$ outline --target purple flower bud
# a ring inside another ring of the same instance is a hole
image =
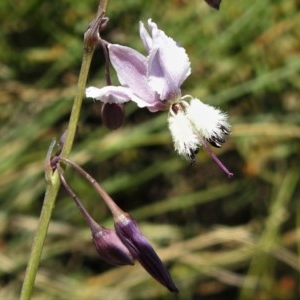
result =
[[[101,110],[101,117],[103,122],[106,127],[113,130],[117,129],[123,125],[124,121],[124,115],[125,117],[124,110],[124,106],[123,104],[113,103],[104,103]]]
[[[217,9],[218,11],[220,7],[221,0],[205,0],[206,3],[213,8]]]
[[[89,224],[92,232],[92,237],[98,253],[103,260],[113,265],[134,265],[134,259],[129,251],[126,247],[121,241],[117,235],[113,230],[104,228],[99,225],[94,221]]]
[[[93,241],[100,256],[103,260],[111,264],[116,265],[134,265],[134,259],[132,255],[113,230],[107,229],[101,226],[93,219],[85,208],[82,204],[80,200],[68,184],[65,179],[62,172],[60,165],[56,162],[57,169],[62,184],[66,190],[72,198],[82,214],[91,230]],[[79,172],[89,178],[91,178],[91,176],[75,163],[74,163],[68,159],[60,157],[61,160],[70,164]]]
[[[140,263],[149,274],[172,292],[177,292],[179,291],[172,279],[168,271],[165,267],[153,248],[150,244],[148,240],[144,237],[139,228],[135,220],[127,214],[124,213],[119,215],[115,220],[115,226],[116,232],[120,239],[130,252]]]

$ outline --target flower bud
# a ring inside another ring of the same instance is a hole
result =
[[[221,0],[205,0],[206,3],[213,8],[219,10],[220,6]]]
[[[113,130],[117,129],[123,125],[124,121],[125,114],[124,111],[124,106],[123,104],[111,103],[104,103],[102,106],[101,113],[101,117],[104,124],[107,128]]]
[[[121,241],[117,235],[113,230],[104,228],[99,225],[94,221],[90,226],[92,233],[92,237],[98,253],[103,260],[113,265],[134,265],[134,259],[129,251],[126,247]]]
[[[115,226],[116,232],[120,239],[130,252],[140,263],[149,274],[159,282],[166,287],[172,292],[178,292],[178,289],[174,283],[168,271],[165,267],[153,248],[150,244],[148,240],[144,237],[139,228],[135,220],[127,214],[123,213],[115,219]]]

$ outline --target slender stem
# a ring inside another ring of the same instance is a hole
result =
[[[56,165],[57,170],[59,175],[60,181],[64,188],[74,201],[81,213],[85,219],[88,225],[89,226],[93,236],[103,230],[103,227],[96,222],[90,215],[83,205],[80,199],[75,193],[69,185],[66,180],[63,174],[63,171],[59,163],[59,161]]]
[[[26,270],[20,297],[20,300],[27,300],[31,299],[33,289],[37,271],[41,256],[44,243],[51,217],[57,195],[59,190],[60,182],[57,172],[54,172],[51,177],[48,170],[46,183],[47,185],[42,209],[34,239],[32,246],[28,264]],[[62,155],[68,157],[71,151],[75,136],[85,90],[86,83],[91,62],[96,46],[89,43],[85,39],[83,56],[81,68],[79,76],[77,90],[70,117],[67,136],[62,151]],[[109,0],[100,0],[99,8],[97,15],[103,15],[106,9]]]
[[[32,245],[31,252],[25,275],[20,298],[22,300],[29,300],[31,296],[38,267],[40,260],[44,243],[51,217],[53,209],[59,188],[60,182],[56,171],[52,176],[51,180],[48,180],[42,209],[34,240]],[[73,143],[78,121],[88,72],[93,52],[88,51],[84,53],[81,71],[79,78],[77,95],[74,101],[69,123],[67,139],[62,151],[65,156],[69,156]]]
[[[56,165],[57,169],[61,183],[67,192],[71,197],[74,201],[77,206],[88,224],[90,224],[91,218],[89,214],[82,204],[80,200],[72,189],[66,181],[61,167],[59,163]]]
[[[105,73],[106,81],[107,85],[111,85],[110,68],[110,63],[108,49],[108,43],[103,40],[101,40],[101,44],[103,51],[105,59]]]
[[[95,49],[85,48],[84,51],[82,65],[79,77],[78,83],[78,87],[76,95],[72,109],[69,123],[67,136],[61,154],[68,157],[71,151],[73,144],[77,128],[79,118],[83,99],[85,91],[86,83],[91,62],[93,55]]]
[[[33,242],[29,259],[27,266],[20,297],[21,300],[27,300],[31,299],[32,292],[37,271],[40,260],[45,238],[52,213],[59,186],[59,181],[55,173],[50,180],[52,181],[48,181],[44,199],[44,201],[37,228]]]
[[[56,144],[56,139],[54,138],[51,143],[47,152],[45,163],[45,179],[47,184],[51,184],[52,179],[53,171],[51,164],[51,158],[53,151],[54,148]]]
[[[91,184],[92,184],[95,189],[100,195],[101,196],[113,215],[116,216],[124,213],[116,204],[113,199],[109,196],[99,183],[89,174],[82,168],[79,165],[72,161],[67,158],[59,156],[58,159],[70,165],[75,169]]]
[[[99,14],[104,13],[105,15],[106,11],[108,4],[109,0],[100,0],[98,8],[98,12]]]

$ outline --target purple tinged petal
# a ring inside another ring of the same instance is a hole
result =
[[[143,22],[140,21],[139,26],[140,32],[140,36],[144,46],[147,52],[149,53],[152,47],[153,43],[152,38],[149,34],[144,25]]]
[[[112,64],[117,73],[118,78],[121,84],[125,86],[129,87],[134,94],[145,102],[150,106],[158,100],[158,96],[156,92],[152,90],[148,83],[147,74],[147,58],[135,50],[131,48],[118,45],[112,44],[108,46],[110,58]],[[131,100],[135,101],[134,99]]]
[[[180,87],[183,82],[191,73],[190,62],[184,48],[178,46],[174,40],[166,35],[162,30],[158,29],[157,25],[150,18],[148,21],[149,34],[145,28],[143,23],[140,23],[140,36],[145,47],[149,54],[148,59],[148,71],[147,75],[149,79],[149,84],[153,90],[155,90],[160,96],[160,100],[172,100],[180,95]]]
[[[165,110],[168,108],[168,103],[167,105],[165,101],[158,101],[156,102],[152,105],[147,107],[150,112],[155,112]]]
[[[174,85],[179,87],[183,82],[191,73],[190,62],[189,58],[184,48],[179,46],[174,40],[166,35],[162,30],[158,29],[156,24],[149,19],[148,22],[149,27],[151,31],[153,42],[153,46],[159,49],[159,57],[161,64],[163,70],[168,73]]]
[[[146,50],[149,54],[147,59],[148,67],[148,73],[149,84],[153,90],[155,90],[160,96],[160,100],[163,100],[175,98],[178,95],[180,95],[180,87],[172,85],[174,84],[168,73],[168,70],[163,70],[164,66],[161,64],[161,60],[159,57],[159,53],[160,49],[153,45],[153,39],[145,28],[144,24],[140,21],[140,36]],[[151,34],[158,31],[157,25],[149,19],[148,22],[148,27]]]
[[[97,100],[100,100],[105,103],[114,103],[121,104],[127,102],[131,100],[135,102],[139,107],[146,107],[150,104],[146,102],[143,99],[138,97],[130,88],[121,86],[106,86],[102,88],[90,87],[86,89],[86,97],[91,98],[93,98]]]
[[[128,101],[132,99],[131,98],[132,93],[130,89],[126,87],[116,86],[106,86],[102,88],[90,87],[86,89],[86,97],[91,98],[93,98],[97,100],[100,100],[105,103],[123,103]]]
[[[178,46],[174,40],[166,35],[162,30],[158,29],[157,25],[150,18],[148,21],[148,32],[143,23],[140,22],[140,35],[143,43],[149,55],[147,58],[135,50],[131,48],[115,44],[108,45],[110,60],[116,72],[122,87],[107,87],[100,89],[92,88],[88,88],[86,92],[86,97],[91,97],[106,103],[123,103],[130,100],[136,102],[139,107],[146,107],[152,112],[166,109],[167,107],[181,96],[180,86],[189,75],[191,71],[190,66],[190,62],[184,48]]]
[[[175,44],[174,40],[170,39],[171,38],[165,39],[163,36],[159,37],[153,40],[159,51],[157,58],[165,75],[173,86],[179,88],[186,78],[190,75],[191,71],[190,66],[190,62],[183,47],[179,47]]]
[[[129,47],[123,46],[116,44],[109,44],[108,47],[111,62],[117,73],[117,75],[121,84],[124,85],[130,86],[130,83],[141,77],[146,81],[147,67],[147,61],[146,57],[137,51]]]
[[[115,222],[115,226],[116,232],[119,237],[124,244],[129,250],[133,257],[135,257],[149,274],[172,292],[178,292],[178,289],[174,283],[168,271],[165,267],[153,248],[150,244],[148,240],[144,237],[139,228],[135,220],[127,214],[121,214]]]
[[[149,84],[152,88],[154,90],[159,94],[161,100],[166,100],[166,99],[170,100],[175,99],[180,96],[181,93],[180,86],[176,85],[172,79],[170,75],[169,71],[164,69],[164,65],[161,62],[160,53],[161,55],[161,49],[153,49],[150,53],[148,60],[148,70]]]

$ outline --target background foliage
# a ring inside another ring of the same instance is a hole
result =
[[[131,0],[118,1],[110,0],[108,12],[110,22],[104,34],[105,39],[142,50],[142,45],[138,37],[138,21],[151,18],[163,29],[185,47],[191,59],[193,72],[183,86],[183,93],[194,95],[229,112],[233,133],[223,148],[215,152],[235,175],[231,180],[226,177],[203,150],[198,153],[196,164],[192,167],[174,153],[170,135],[166,126],[166,113],[152,114],[145,110],[137,110],[134,105],[126,105],[126,126],[116,131],[109,131],[101,126],[99,103],[86,100],[83,107],[77,139],[71,157],[99,180],[122,208],[134,216],[169,268],[181,291],[177,299],[294,299],[299,298],[300,244],[299,168],[300,106],[299,96],[300,82],[300,4],[295,0],[223,1],[220,12],[210,9],[204,1],[196,0],[145,1]],[[0,4],[1,29],[0,34],[0,117],[1,123],[0,138],[0,299],[14,299],[18,297],[45,190],[44,173],[44,159],[52,137],[59,137],[67,125],[81,61],[83,34],[95,14],[98,2],[94,1],[65,0],[48,2],[39,0],[17,1],[2,0]],[[91,243],[89,231],[71,199],[62,191],[55,208],[36,282],[34,299],[170,299],[174,297],[158,284],[137,264],[133,267],[111,267],[101,261]],[[70,183],[81,197],[94,218],[104,225],[111,226],[111,216],[95,192],[71,170],[67,174]],[[103,58],[100,49],[95,55],[90,75],[90,84],[100,86],[104,84]]]

